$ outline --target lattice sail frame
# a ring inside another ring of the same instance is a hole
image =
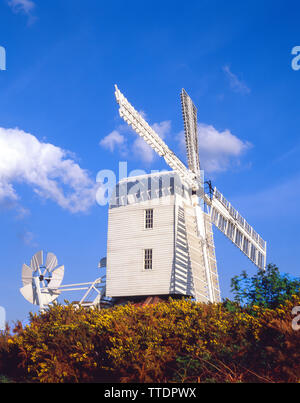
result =
[[[185,137],[187,153],[188,166],[191,171],[198,175],[200,174],[199,150],[198,145],[198,136],[197,113],[197,109],[189,96],[184,89],[182,89],[181,96],[181,100],[182,110],[184,125]]]
[[[193,189],[197,190],[199,186],[196,180],[196,175],[186,167],[182,161],[173,153],[161,138],[134,108],[120,91],[116,85],[115,87],[116,91],[115,92],[116,99],[119,105],[119,111],[120,117],[124,119],[134,130],[142,138],[161,156],[165,159],[166,163],[178,174],[185,183]]]
[[[267,243],[261,237],[247,222],[231,204],[226,199],[215,187],[212,200],[208,200],[208,204],[211,206],[210,213],[212,223],[236,245],[259,269],[264,269],[266,266],[266,259]]]

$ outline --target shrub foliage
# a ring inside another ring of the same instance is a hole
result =
[[[171,300],[144,307],[129,305],[100,310],[77,309],[71,304],[65,306],[55,305],[42,314],[31,314],[29,325],[22,327],[19,322],[12,333],[8,328],[0,337],[0,374],[16,381],[43,382],[240,382],[300,382],[300,332],[292,329],[292,308],[300,303],[300,298],[295,296],[292,300],[271,309],[254,305],[250,307],[242,307],[237,303],[228,307],[227,303],[209,304],[196,303],[190,300]]]
[[[265,269],[259,269],[256,275],[249,277],[247,273],[244,270],[241,275],[233,277],[231,281],[231,290],[234,296],[235,301],[241,304],[250,306],[257,305],[269,308],[275,308],[282,304],[287,300],[291,300],[292,295],[300,295],[300,278],[292,278],[287,274],[282,274],[277,266],[273,264],[269,264]]]

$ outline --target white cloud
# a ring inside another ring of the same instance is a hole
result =
[[[147,163],[149,163],[153,161],[155,157],[155,153],[153,149],[147,144],[143,138],[139,137],[137,137],[134,142],[132,148],[134,153],[138,158]]]
[[[25,230],[25,231],[20,232],[17,234],[19,238],[22,242],[23,243],[28,246],[35,247],[37,246],[37,243],[35,242],[34,241],[35,236],[34,235],[32,232],[28,231]]]
[[[228,65],[227,65],[223,67],[223,71],[227,74],[226,75],[229,80],[230,86],[231,87],[233,91],[243,94],[248,94],[251,92],[250,88],[233,73],[231,71]]]
[[[90,178],[87,172],[80,167],[74,160],[69,158],[70,153],[60,148],[49,143],[40,142],[35,136],[18,129],[10,129],[0,128],[0,202],[3,203],[7,201],[17,202],[20,198],[14,186],[19,183],[28,185],[32,187],[35,193],[44,199],[49,199],[55,202],[63,208],[68,210],[73,213],[87,211],[95,202],[96,185]]]
[[[29,0],[9,0],[8,3],[8,4],[16,14],[22,12],[28,15],[35,7],[35,3],[33,1]]]
[[[169,120],[167,121],[163,121],[159,123],[154,123],[152,126],[153,130],[163,139],[170,133],[171,129],[171,121]]]
[[[122,135],[121,135],[119,131],[115,130],[114,130],[105,137],[99,142],[100,146],[101,146],[107,149],[112,152],[114,151],[116,147],[119,147],[125,143],[125,137]]]
[[[229,130],[219,131],[211,125],[201,123],[198,124],[199,146],[199,153],[201,168],[209,172],[218,172],[227,170],[233,162],[233,160],[238,161],[238,158],[247,150],[253,146],[248,142],[244,142],[230,132]],[[185,150],[185,141],[184,134],[182,131],[179,136],[181,144],[181,148]]]
[[[19,198],[18,197],[12,185],[8,183],[3,182],[2,183],[0,179],[0,201],[4,201],[5,199],[9,201],[15,201]]]

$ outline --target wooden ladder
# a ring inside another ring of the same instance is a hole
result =
[[[203,250],[203,246],[204,240],[200,237],[198,233],[198,229],[196,213],[195,209],[191,205],[184,204],[184,209],[186,230],[188,245],[189,254],[191,267],[192,271],[195,296],[196,301],[207,302],[209,301],[209,296],[207,280]]]
[[[211,283],[212,287],[213,297],[213,302],[221,302],[221,297],[219,283],[216,258],[212,224],[211,219],[209,214],[204,213],[204,217],[206,237],[206,243],[208,251],[209,265],[209,270]]]

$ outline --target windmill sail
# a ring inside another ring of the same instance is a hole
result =
[[[199,159],[198,140],[197,115],[197,109],[193,103],[191,99],[184,89],[182,89],[181,96],[182,111],[183,115],[185,136],[187,152],[188,166],[191,171],[198,175],[199,175],[200,167]]]
[[[120,116],[134,129],[137,134],[141,137],[161,156],[163,156],[166,162],[181,178],[185,182],[192,188],[196,188],[195,175],[190,171],[189,171],[182,161],[173,153],[161,138],[143,118],[134,108],[120,91],[116,85],[115,96],[120,108],[119,111]]]
[[[210,213],[212,223],[236,245],[259,269],[264,269],[266,265],[266,243],[260,236],[247,222],[239,213],[225,198],[215,187],[212,199],[207,198],[207,203],[211,206]]]

